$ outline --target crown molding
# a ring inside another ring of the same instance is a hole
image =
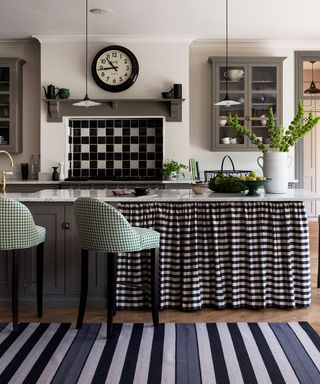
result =
[[[242,39],[244,40],[236,39],[229,39],[228,42],[229,47],[234,48],[276,48],[299,49],[305,48],[314,49],[319,49],[320,44],[320,40],[266,40]],[[220,48],[225,46],[225,39],[195,39],[190,44],[191,48],[211,47],[212,48]]]
[[[168,44],[173,43],[182,43],[190,45],[197,37],[196,35],[89,35],[89,42],[116,43],[164,43]],[[79,43],[85,41],[85,35],[33,35],[30,37],[37,39],[41,43]]]
[[[38,46],[38,41],[35,39],[31,37],[30,38],[12,39],[0,39],[0,44],[3,46],[11,47],[24,46],[24,47],[27,46],[33,47]]]

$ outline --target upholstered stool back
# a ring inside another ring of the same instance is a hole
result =
[[[45,240],[45,228],[39,227],[35,225],[33,218],[28,208],[24,205],[11,199],[4,197],[0,197],[0,250],[5,250],[24,249],[34,247]]]
[[[123,215],[117,210],[110,205],[94,198],[84,197],[76,200],[74,207],[74,212],[77,228],[79,235],[81,248],[91,250],[106,252],[133,252],[141,250],[142,246],[139,234],[134,230]]]

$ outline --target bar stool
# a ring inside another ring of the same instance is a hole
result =
[[[11,199],[4,197],[0,197],[0,251],[12,251],[12,314],[13,328],[14,332],[18,332],[19,328],[18,319],[18,301],[19,279],[19,252],[24,249],[36,247],[37,302],[37,316],[42,318],[43,304],[43,252],[46,230],[44,227],[36,226],[30,211],[25,205]]]
[[[112,325],[113,317],[116,311],[117,260],[118,253],[135,252],[151,249],[151,287],[152,315],[154,327],[159,324],[158,305],[159,307],[159,256],[160,234],[155,230],[131,226],[123,215],[116,209],[110,205],[97,199],[89,197],[78,198],[75,202],[74,209],[75,220],[80,240],[81,252],[81,286],[80,301],[77,322],[77,328],[80,329],[82,325],[86,306],[88,287],[88,257],[89,251],[93,251],[106,253],[107,259],[107,338],[112,338]]]

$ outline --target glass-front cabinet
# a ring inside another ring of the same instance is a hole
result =
[[[0,58],[0,150],[3,149],[8,151],[11,153],[15,153],[22,152],[22,67],[25,62],[22,58]]]
[[[228,71],[226,70],[225,57],[209,57],[208,61],[212,66],[212,150],[217,151],[240,151],[244,150],[249,151],[257,151],[256,146],[252,144],[247,138],[240,135],[231,127],[227,123],[227,118],[230,113],[233,116],[237,114],[241,124],[243,124],[256,134],[264,143],[268,145],[268,111],[270,107],[272,108],[275,118],[277,124],[282,122],[282,63],[285,58],[281,57],[233,57],[229,59]],[[227,95],[231,101],[237,101],[237,104],[228,106],[216,104],[225,99]]]

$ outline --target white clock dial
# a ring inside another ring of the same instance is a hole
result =
[[[123,83],[129,79],[131,75],[132,71],[132,64],[128,56],[124,53],[120,51],[115,50],[111,50],[104,53],[97,61],[96,70],[101,80],[105,83],[111,85],[118,85]]]
[[[116,45],[108,46],[97,53],[92,63],[92,75],[98,86],[109,92],[120,92],[129,88],[136,81],[139,71],[139,64],[134,54],[128,49],[124,47]]]

